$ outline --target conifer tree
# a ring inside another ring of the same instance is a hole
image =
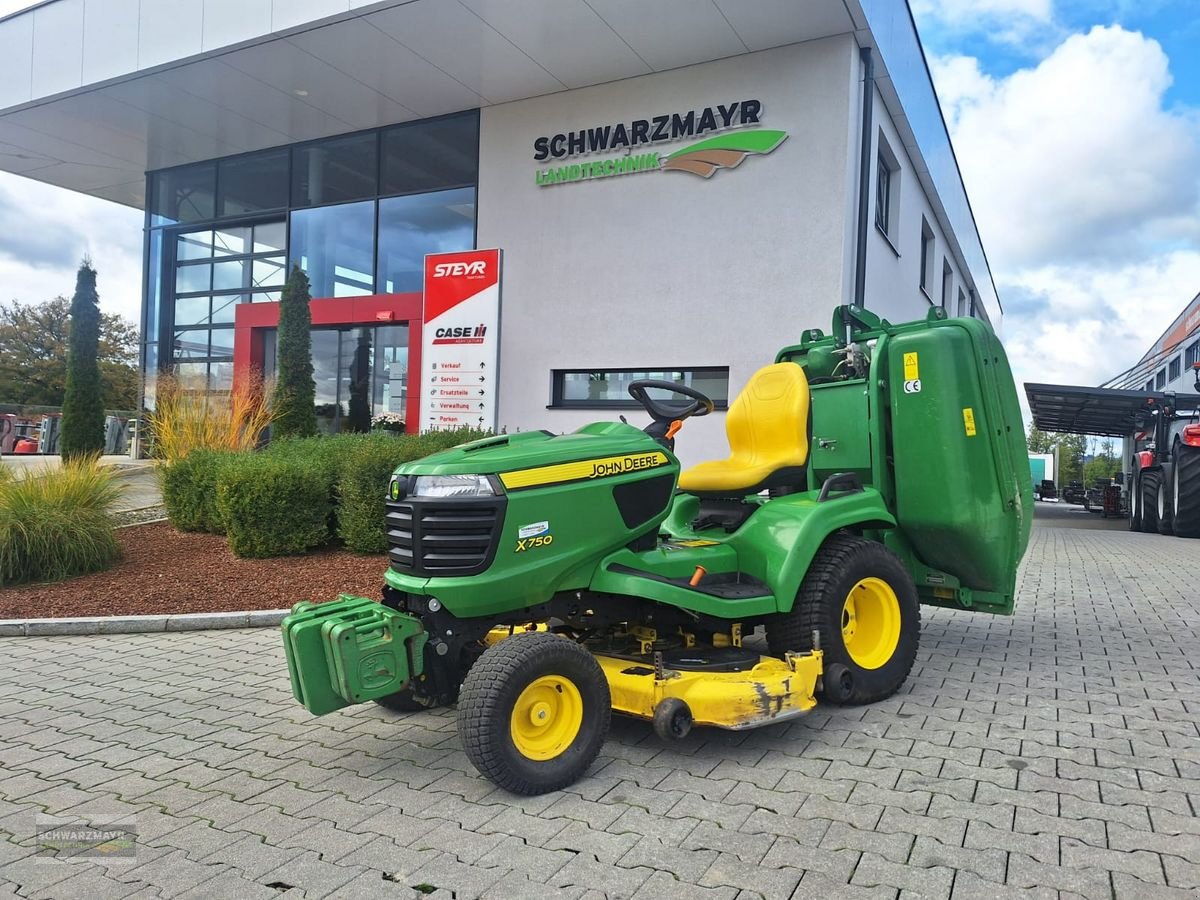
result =
[[[317,431],[315,408],[315,386],[311,353],[311,324],[309,279],[297,265],[292,271],[281,295],[277,341],[277,362],[274,407],[276,414],[272,430],[273,437],[305,437],[315,435]]]
[[[60,453],[64,459],[101,453],[104,447],[104,411],[101,398],[100,370],[98,360],[99,335],[101,318],[96,287],[96,271],[86,257],[79,267],[74,295],[71,302],[65,391],[59,443]]]

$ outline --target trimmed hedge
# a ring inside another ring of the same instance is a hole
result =
[[[160,468],[159,472],[163,501],[172,524],[180,530],[225,534],[225,527],[216,505],[217,474],[222,464],[235,456],[231,453],[211,450],[194,450],[185,457]]]
[[[368,554],[386,551],[384,519],[386,486],[391,473],[399,464],[488,435],[484,431],[466,430],[454,432],[433,432],[423,435],[354,434],[273,441],[264,451],[245,453],[196,451],[164,468],[162,476],[164,502],[173,525],[181,529],[227,534],[234,553],[240,556],[271,556],[301,553],[338,537],[353,552]]]
[[[220,467],[217,480],[217,507],[225,527],[231,549],[239,557],[265,557],[301,554],[328,541],[332,504],[329,488],[317,463],[300,459],[273,456],[265,453],[240,456],[236,461]]]

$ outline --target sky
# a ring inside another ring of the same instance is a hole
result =
[[[1200,0],[912,0],[912,7],[1005,314],[1002,335],[1018,381],[1098,385],[1133,365],[1200,290],[1200,58]]]
[[[1200,0],[910,0],[1005,314],[1002,332],[1018,380],[1097,385],[1134,364],[1200,288],[1200,52]],[[142,212],[0,173],[0,298],[35,302],[71,293],[78,259],[89,254],[98,271],[102,308],[139,320]],[[0,0],[0,15],[27,3]]]

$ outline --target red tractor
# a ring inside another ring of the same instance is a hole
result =
[[[1135,450],[1129,488],[1129,518],[1131,530],[1187,537],[1200,537],[1200,411],[1194,411],[1185,416],[1178,414],[1173,394],[1168,394],[1164,403],[1149,401],[1137,416],[1137,427],[1146,434],[1145,449]],[[1194,366],[1196,374],[1196,387],[1200,392],[1200,362]]]

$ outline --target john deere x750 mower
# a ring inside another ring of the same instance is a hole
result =
[[[581,776],[602,747],[612,711],[648,720],[663,738],[682,737],[694,725],[745,729],[793,719],[823,702],[858,705],[889,696],[903,684],[917,653],[921,603],[994,613],[1012,611],[1016,569],[1031,530],[1032,489],[1015,389],[1003,348],[986,324],[932,310],[925,321],[895,326],[853,306],[838,308],[830,337],[812,328],[751,378],[726,414],[730,456],[681,471],[672,448],[686,419],[712,412],[713,402],[689,386],[637,381],[629,389],[652,418],[643,430],[622,422],[593,423],[571,434],[517,433],[477,441],[403,465],[386,485],[390,560],[381,601],[344,596],[331,603],[299,603],[282,625],[295,697],[316,715],[370,699],[393,709],[413,710],[456,702],[464,751],[486,778],[519,794],[561,789]],[[765,628],[766,656],[742,643],[759,626]]]

